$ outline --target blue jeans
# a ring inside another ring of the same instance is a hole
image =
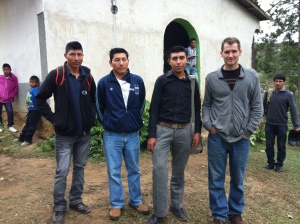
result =
[[[186,64],[185,71],[186,71],[188,75],[195,75],[196,79],[197,83],[198,81],[198,79],[197,68],[192,66],[188,64]]]
[[[88,157],[90,145],[90,135],[78,136],[64,136],[56,134],[55,139],[56,159],[57,165],[55,177],[54,182],[54,211],[65,211],[67,207],[67,203],[64,197],[66,189],[67,180],[67,176],[69,172],[71,157],[73,154],[73,169],[72,182],[71,189],[69,193],[69,201],[70,205],[74,205],[78,204],[82,202],[82,197],[84,181],[84,168],[86,164]]]
[[[288,127],[287,125],[271,125],[266,123],[265,126],[266,146],[266,152],[268,161],[266,162],[273,166],[277,165],[282,167],[284,161],[286,157],[286,142]],[[278,148],[277,155],[277,163],[275,163],[275,161],[274,156],[275,158],[274,148],[275,138],[277,135],[277,150]]]
[[[13,110],[12,103],[10,102],[6,103],[0,103],[0,123],[3,124],[2,115],[2,107],[4,106],[6,110],[8,119],[8,123],[7,127],[10,127],[14,125],[13,116]]]
[[[110,196],[110,203],[112,208],[122,208],[124,204],[124,196],[122,184],[121,170],[122,164],[122,158],[123,156],[127,172],[127,177],[129,192],[129,203],[134,206],[138,206],[142,204],[142,199],[140,183],[140,170],[139,166],[140,150],[140,140],[138,132],[128,133],[117,133],[105,130],[103,136],[104,147],[107,167]]]
[[[233,216],[242,214],[244,206],[244,175],[248,159],[250,147],[250,140],[243,138],[236,142],[232,143],[225,142],[218,134],[209,134],[208,139],[208,170],[209,192],[209,198],[210,208],[212,212],[212,216],[216,219],[219,219],[224,221]],[[228,203],[227,201],[224,184],[225,182],[227,159],[228,155],[229,155],[230,185]]]

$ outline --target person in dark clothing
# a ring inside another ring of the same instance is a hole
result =
[[[24,126],[20,135],[19,138],[14,139],[13,142],[22,142],[20,146],[24,147],[32,143],[32,139],[37,127],[39,119],[40,119],[40,113],[37,108],[36,103],[36,96],[38,92],[39,88],[39,78],[36,76],[31,76],[29,80],[31,89],[30,90],[27,95],[26,100],[28,110],[26,122],[25,126]]]
[[[266,121],[265,126],[266,146],[267,164],[265,168],[271,170],[275,168],[277,172],[282,172],[283,170],[284,161],[286,157],[286,142],[288,127],[287,122],[288,124],[288,109],[290,109],[290,112],[293,126],[295,131],[300,131],[300,129],[297,110],[295,105],[293,96],[291,92],[284,88],[285,84],[286,77],[282,74],[276,74],[273,79],[274,83],[274,89],[268,101],[268,91],[265,91],[263,103],[265,112],[267,107]],[[277,164],[274,159],[275,155],[274,149],[275,137],[277,137]]]
[[[200,141],[200,136],[202,123],[200,117],[200,98],[198,85],[195,81],[194,103],[195,107],[195,133],[192,137],[192,125],[190,124],[191,116],[191,81],[189,75],[184,71],[187,61],[187,53],[184,47],[180,46],[175,46],[170,49],[168,61],[173,70],[157,78],[154,88],[150,108],[149,127],[149,136],[147,144],[148,149],[152,152],[153,173],[153,201],[154,213],[148,220],[147,224],[156,224],[167,215],[168,205],[168,157],[171,146],[172,158],[172,175],[170,187],[171,193],[171,201],[170,210],[180,221],[187,221],[187,217],[182,207],[182,203],[184,192],[184,172],[189,156],[191,147],[196,148]]]
[[[36,99],[37,106],[42,115],[55,125],[55,140],[56,160],[57,164],[54,182],[54,208],[53,223],[63,223],[63,214],[67,208],[67,202],[64,197],[66,189],[67,176],[69,172],[71,157],[73,154],[73,172],[71,189],[69,195],[69,208],[73,209],[85,214],[90,212],[90,208],[82,202],[82,197],[84,181],[84,170],[88,157],[90,145],[90,130],[95,121],[95,94],[96,86],[93,78],[90,73],[90,69],[81,65],[84,57],[81,43],[74,41],[67,44],[64,56],[67,60],[62,67],[50,72],[41,86]],[[55,112],[52,111],[49,105],[46,101],[54,94],[54,102]]]

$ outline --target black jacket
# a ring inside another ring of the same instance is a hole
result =
[[[69,136],[75,136],[77,132],[76,131],[75,119],[71,104],[70,97],[70,91],[68,79],[63,76],[60,70],[58,77],[56,70],[52,70],[47,76],[45,80],[41,86],[38,93],[36,97],[36,103],[39,110],[42,115],[48,120],[55,125],[55,132],[60,135]],[[96,88],[94,80],[92,76],[90,76],[90,69],[84,66],[80,66],[84,73],[81,83],[82,83],[80,98],[80,107],[82,119],[83,129],[83,133],[89,133],[91,128],[94,124],[95,120],[95,92]],[[52,111],[49,105],[46,101],[54,94],[55,108],[55,112]],[[66,66],[66,63],[63,65]]]

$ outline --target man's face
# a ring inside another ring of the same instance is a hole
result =
[[[285,81],[284,81],[280,79],[275,79],[274,81],[274,85],[276,90],[279,91],[283,89],[285,84]]]
[[[39,84],[34,80],[30,80],[30,87],[33,88],[37,86]]]
[[[75,50],[71,49],[69,52],[64,54],[65,58],[67,59],[67,63],[69,67],[74,68],[74,69],[79,68],[83,61],[84,54],[83,54],[82,50]]]
[[[178,73],[184,72],[185,67],[187,62],[187,58],[185,52],[173,52],[175,53],[171,53],[170,58],[168,61],[169,64],[172,68],[173,72]]]
[[[9,67],[4,67],[3,70],[5,76],[8,77],[11,73],[11,69],[7,68]]]
[[[226,67],[238,67],[238,64],[239,58],[242,52],[243,51],[238,49],[238,45],[237,43],[231,44],[225,43],[224,46],[223,51],[220,52],[221,55],[224,61]]]
[[[190,46],[193,48],[197,47],[196,46],[196,41],[194,40],[190,42]]]
[[[112,66],[113,72],[117,75],[121,75],[121,76],[126,74],[128,69],[129,61],[125,53],[116,53],[115,55],[114,53],[113,59],[110,61],[109,61],[111,68]]]

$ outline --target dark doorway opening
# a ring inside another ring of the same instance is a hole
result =
[[[172,21],[173,22],[170,22],[166,28],[164,36],[164,67],[163,65],[164,73],[165,73],[170,70],[171,70],[171,68],[167,61],[168,60],[169,50],[172,46],[179,45],[186,47],[190,46],[189,45],[189,36],[185,28],[180,24],[176,22]]]

